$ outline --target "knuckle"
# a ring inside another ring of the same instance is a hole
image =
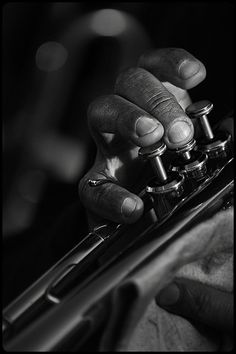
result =
[[[151,95],[147,102],[150,108],[150,113],[155,115],[156,112],[165,113],[171,112],[172,108],[173,110],[173,105],[175,104],[173,95],[169,92],[162,90],[164,91],[155,92],[155,94]]]
[[[103,108],[105,97],[107,96],[99,96],[90,103],[87,110],[87,115],[89,119],[93,117],[98,115],[101,109],[102,106]]]
[[[79,182],[78,185],[78,190],[79,198],[83,205],[89,209],[93,209],[94,207],[99,208],[104,206],[104,201],[109,200],[110,195],[112,191],[112,185],[107,184],[96,187],[93,189],[89,186],[88,181],[89,179],[93,178],[93,171],[91,168],[86,174]]]
[[[146,78],[147,74],[147,72],[146,70],[139,67],[131,67],[121,72],[118,76],[115,83],[115,92],[120,92],[124,90],[122,89],[132,87],[132,85],[137,83],[137,81],[141,80]]]
[[[94,126],[99,126],[100,119],[102,119],[105,113],[109,111],[113,105],[114,103],[114,95],[103,95],[98,97],[89,104],[87,111],[88,124],[90,128]]]

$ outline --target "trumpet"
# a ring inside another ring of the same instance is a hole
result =
[[[139,156],[153,167],[153,175],[142,188],[139,194],[144,203],[144,212],[141,218],[133,225],[116,224],[111,222],[95,228],[79,243],[39,279],[3,310],[3,323],[2,328],[4,349],[8,351],[39,351],[78,350],[100,329],[106,319],[109,295],[119,283],[134,270],[163,249],[165,245],[175,240],[195,224],[219,210],[232,207],[234,182],[233,165],[234,161],[232,135],[220,130],[213,131],[207,117],[214,106],[210,101],[204,100],[191,104],[185,111],[189,117],[198,121],[203,133],[201,138],[195,137],[181,148],[170,151],[162,141],[139,150]],[[92,189],[103,183],[116,183],[111,179],[91,180],[87,182]],[[164,165],[161,157],[167,153],[169,154],[169,167]],[[91,317],[95,325],[91,328]],[[155,239],[155,248],[151,241]]]

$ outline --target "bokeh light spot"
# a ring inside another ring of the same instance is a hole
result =
[[[60,43],[51,41],[52,42],[47,42],[41,45],[38,49],[36,53],[36,59],[35,57],[37,67],[41,70],[46,72],[55,71],[61,68],[65,63],[67,59],[68,55],[68,53],[64,46]]]
[[[120,11],[112,9],[104,9],[96,12],[93,16],[91,20],[91,26],[94,31],[99,35],[104,36],[116,36],[121,34],[126,28],[126,21],[124,16]]]

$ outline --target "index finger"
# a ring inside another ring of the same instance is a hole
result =
[[[142,55],[139,60],[138,65],[143,68],[150,72],[155,76],[161,81],[167,81],[180,88],[185,89],[190,89],[196,86],[205,79],[206,75],[206,69],[203,63],[187,51],[181,48],[163,48],[147,52]]]

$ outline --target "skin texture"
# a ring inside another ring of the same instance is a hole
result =
[[[143,163],[138,156],[138,148],[151,145],[163,138],[170,149],[181,147],[193,137],[194,131],[194,124],[186,115],[184,110],[191,102],[187,91],[201,83],[206,78],[206,70],[202,62],[183,49],[175,48],[167,48],[145,53],[139,60],[137,66],[126,70],[119,75],[115,83],[114,92],[107,96],[98,97],[88,108],[88,122],[91,133],[97,145],[97,155],[93,166],[81,180],[79,186],[80,198],[87,209],[89,221],[91,228],[103,223],[106,219],[121,223],[133,223],[139,219],[143,212],[143,202],[135,193],[134,187],[140,180],[146,170]],[[197,283],[183,280],[182,282],[169,285],[157,298],[157,303],[170,311],[191,319],[202,322],[217,329],[230,332],[232,328],[233,294],[224,293]],[[116,183],[109,183],[93,188],[88,186],[87,179],[103,179],[110,178]],[[226,127],[230,127],[225,122]]]
[[[233,294],[215,289],[199,282],[187,279],[179,279],[169,285],[158,294],[156,298],[156,303],[168,311],[194,321],[195,323],[200,322],[220,332],[232,334],[233,332]]]
[[[79,187],[80,198],[89,212],[89,217],[91,228],[106,219],[121,223],[133,223],[143,214],[143,202],[136,194],[132,193],[132,185],[136,185],[140,178],[144,165],[138,156],[138,147],[149,146],[163,138],[170,149],[182,146],[192,138],[194,133],[193,123],[183,111],[191,101],[186,89],[192,88],[204,80],[206,73],[204,65],[185,50],[176,48],[169,48],[147,53],[140,58],[137,67],[130,68],[120,73],[115,84],[114,91],[111,95],[99,97],[88,107],[88,122],[91,133],[97,145],[97,156],[94,165],[80,182]],[[105,184],[95,188],[90,188],[87,183],[87,179],[108,178],[113,178],[116,184]]]

